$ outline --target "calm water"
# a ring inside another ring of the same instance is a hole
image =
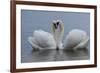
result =
[[[38,62],[51,61],[55,61],[72,60],[78,60],[89,59],[89,52],[87,51],[78,51],[77,53],[75,52],[68,51],[64,52],[63,50],[58,51],[54,50],[47,49],[47,50],[36,51],[34,52],[28,41],[27,42],[28,37],[33,35],[33,31],[36,30],[41,29],[48,32],[51,32],[51,25],[53,20],[59,19],[63,21],[64,25],[64,39],[65,37],[68,33],[70,31],[73,29],[81,29],[87,32],[88,36],[90,36],[90,14],[88,13],[71,12],[60,12],[48,11],[44,11],[28,10],[21,10],[21,29],[22,27],[21,34],[21,62]],[[89,50],[89,45],[88,48]]]

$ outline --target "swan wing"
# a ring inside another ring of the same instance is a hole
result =
[[[33,36],[27,40],[32,40],[28,42],[33,46],[31,47],[42,49],[47,49],[45,48],[50,49],[54,49],[56,46],[54,39],[51,33],[46,32],[42,30],[36,30],[33,32]]]
[[[37,45],[35,39],[34,41],[34,37],[30,37],[32,36],[28,37],[28,41],[32,47],[33,49],[37,49],[41,48],[41,47]]]
[[[64,44],[64,49],[74,50],[75,49],[83,47],[84,47],[88,46],[84,44],[87,44],[89,39],[86,32],[82,30],[78,29],[73,29],[73,30],[69,32],[65,39]]]
[[[82,48],[86,48],[88,44],[89,38],[87,38],[87,39],[83,41],[73,48],[73,50],[82,49]]]

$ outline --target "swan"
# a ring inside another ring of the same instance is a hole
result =
[[[64,48],[68,50],[75,50],[85,48],[88,46],[89,37],[88,37],[86,32],[82,30],[78,29],[74,29],[70,31],[66,37],[64,43]]]
[[[33,36],[29,36],[28,39],[28,41],[34,49],[38,50],[41,49],[48,49],[46,48],[51,49],[56,49],[57,50],[62,49],[73,50],[77,50],[79,48],[86,48],[88,44],[89,38],[86,32],[80,29],[74,29],[69,32],[67,36],[66,34],[66,39],[65,37],[63,44],[62,41],[64,33],[64,26],[62,21],[60,20],[54,20],[52,23],[52,32],[50,33],[40,29],[41,30],[36,30],[33,32]]]
[[[30,44],[34,49],[35,50],[44,49],[48,48],[49,49],[55,49],[56,48],[56,44],[54,40],[53,35],[49,33],[42,30],[36,30],[33,32],[33,36],[28,37],[28,40]]]

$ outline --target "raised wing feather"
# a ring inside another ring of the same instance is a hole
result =
[[[45,48],[50,49],[55,49],[56,48],[56,44],[53,37],[51,33],[46,32],[42,30],[37,30],[33,32],[33,36],[28,38],[29,43],[31,44],[33,48],[43,49],[47,49]]]

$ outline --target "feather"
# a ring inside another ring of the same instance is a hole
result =
[[[77,50],[75,49],[86,47],[88,43],[89,39],[89,38],[86,33],[85,31],[78,29],[74,29],[70,31],[68,35],[67,35],[65,40],[64,43],[64,49],[73,50]]]

